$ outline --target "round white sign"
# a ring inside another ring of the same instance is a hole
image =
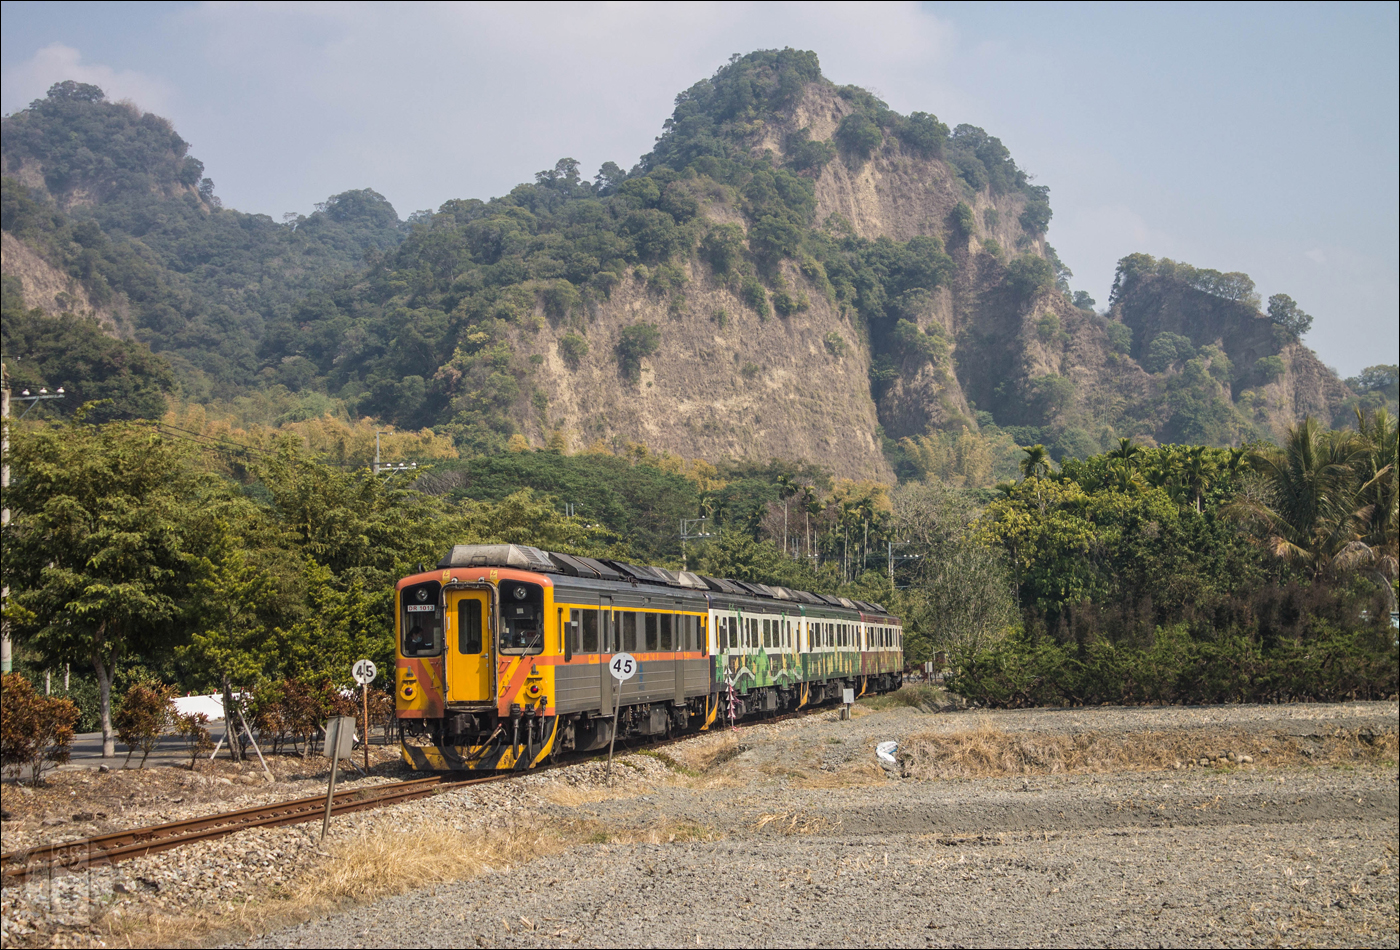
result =
[[[367,685],[374,680],[377,674],[377,670],[376,666],[372,661],[365,659],[355,663],[352,669],[352,673],[356,682],[361,685]]]
[[[637,672],[639,664],[630,653],[621,653],[614,656],[610,662],[609,668],[613,677],[620,681],[625,681],[633,677]]]

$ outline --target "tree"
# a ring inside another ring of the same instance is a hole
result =
[[[1025,300],[1030,300],[1049,290],[1055,286],[1055,277],[1052,265],[1045,259],[1036,255],[1027,253],[1017,258],[1007,266],[1006,285],[1019,297]]]
[[[1309,416],[1304,422],[1290,429],[1282,447],[1260,449],[1250,454],[1251,465],[1264,478],[1263,494],[1242,496],[1228,508],[1231,514],[1253,527],[1268,553],[1285,562],[1296,562],[1315,578],[1348,570],[1373,562],[1378,554],[1363,539],[1371,511],[1358,490],[1361,486],[1353,466],[1362,461],[1366,447],[1350,433],[1327,433]],[[1376,477],[1383,478],[1394,470],[1387,465]]]
[[[1032,446],[1021,447],[1026,456],[1020,462],[1021,470],[1024,478],[1041,478],[1053,473],[1054,467],[1048,452],[1042,444],[1037,444]]]
[[[660,345],[660,332],[657,325],[643,322],[623,327],[619,335],[619,340],[615,348],[623,374],[629,381],[636,381],[640,374],[642,360],[655,352]]]
[[[15,432],[11,459],[13,484],[6,497],[15,515],[4,535],[4,579],[12,594],[7,612],[15,638],[32,646],[48,663],[87,662],[96,671],[104,758],[116,754],[111,711],[111,688],[116,669],[133,649],[146,645],[168,647],[178,630],[180,603],[193,576],[196,513],[216,492],[210,479],[191,468],[184,450],[145,427],[117,422],[98,427],[77,421],[67,425]]]
[[[1301,310],[1293,299],[1285,294],[1275,294],[1268,299],[1268,314],[1271,320],[1296,340],[1300,340],[1310,329],[1314,319]]]

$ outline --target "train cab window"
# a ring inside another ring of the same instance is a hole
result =
[[[483,651],[483,626],[482,609],[485,603],[474,598],[465,598],[459,601],[457,622],[458,634],[458,651],[463,655],[480,655]]]
[[[543,588],[536,584],[518,581],[503,581],[500,586],[501,592],[501,616],[500,651],[507,654],[537,654],[543,651],[544,634]]]
[[[577,652],[590,654],[599,652],[599,630],[598,611],[589,609],[580,611],[581,646]]]
[[[443,647],[443,611],[440,605],[441,585],[434,580],[404,588],[401,593],[401,651],[405,657],[426,657],[441,655]]]

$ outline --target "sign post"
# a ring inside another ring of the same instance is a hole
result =
[[[338,772],[338,763],[341,758],[348,758],[352,753],[355,728],[355,717],[351,716],[332,717],[327,723],[323,754],[332,761],[326,805],[321,836],[322,842],[327,833]]]
[[[605,774],[606,780],[610,781],[611,769],[617,728],[619,704],[622,684],[636,674],[639,665],[632,655],[626,652],[614,655],[609,664],[610,672],[616,682],[616,695],[613,703],[614,709],[614,715],[610,736],[608,761]]]
[[[368,685],[373,681],[377,673],[376,665],[370,660],[363,659],[353,664],[352,673],[354,678],[362,687],[362,695],[364,715],[363,722],[363,729],[364,733],[362,742],[364,753],[365,771],[367,775],[369,768],[369,759],[368,750],[370,731],[367,694]]]
[[[855,700],[854,689],[846,687],[843,691],[843,707],[841,717],[842,720],[850,720],[851,708]]]

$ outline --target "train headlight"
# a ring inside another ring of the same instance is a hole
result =
[[[541,686],[536,683],[532,683],[527,687],[526,692],[533,698],[538,698],[541,693]]]

